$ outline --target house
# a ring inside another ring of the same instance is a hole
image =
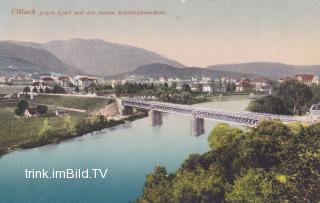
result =
[[[236,91],[239,92],[247,91],[251,91],[253,90],[253,86],[251,84],[250,79],[243,79],[237,84]]]
[[[199,87],[198,84],[191,84],[190,87],[191,87],[191,91],[195,92],[198,91],[199,88],[197,87]]]
[[[212,90],[212,85],[208,84],[204,85],[203,84],[202,91],[205,93],[212,93],[213,89]]]
[[[318,104],[314,104],[311,106],[309,114],[307,115],[307,119],[308,121],[313,123],[315,122],[319,122],[320,120],[320,103],[316,103]]]
[[[27,108],[24,113],[24,116],[29,118],[32,117],[38,117],[39,115],[36,108]]]
[[[111,80],[111,85],[113,88],[118,85],[122,85],[122,81],[120,80]]]
[[[55,111],[55,115],[58,116],[62,117],[67,115],[67,112],[65,110],[61,109],[56,109]]]
[[[85,76],[76,76],[75,78],[74,76],[74,80],[75,84],[73,84],[80,87],[84,87],[84,88],[88,87],[92,84],[96,84],[97,82],[97,78],[93,77]]]
[[[296,74],[295,79],[309,86],[316,85],[320,84],[319,83],[319,79],[318,76],[310,74],[299,74],[301,75],[297,75]]]
[[[65,88],[70,86],[71,82],[69,77],[65,76],[62,76],[58,77],[58,82],[60,85],[60,86]]]
[[[252,85],[255,91],[262,92],[269,92],[269,91],[271,87],[272,83],[269,79],[264,78],[260,77],[262,78],[257,78],[251,81],[251,85]]]
[[[10,82],[12,85],[17,86],[31,86],[33,84],[33,80],[30,78],[22,75],[18,75],[14,77],[9,79],[8,82]]]
[[[50,76],[43,76],[45,77],[41,77],[42,84],[44,85],[53,86],[55,82],[55,80]]]
[[[8,78],[4,76],[0,76],[0,84],[6,84],[8,82]]]

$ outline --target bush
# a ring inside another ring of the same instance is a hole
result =
[[[267,96],[253,100],[252,100],[247,108],[248,111],[259,112],[263,113],[282,114],[289,114],[289,109],[285,106],[283,101],[279,98],[275,96],[269,95]]]
[[[15,110],[15,114],[19,116],[23,115],[26,109],[28,109],[29,105],[27,101],[23,100],[19,102],[16,109]]]

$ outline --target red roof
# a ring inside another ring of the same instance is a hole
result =
[[[250,83],[246,81],[242,81],[240,82],[240,86],[241,86],[245,88],[251,88],[252,87]]]
[[[54,79],[50,77],[43,77],[42,80],[50,81],[54,81]]]
[[[83,81],[87,80],[85,81],[93,81],[94,79],[86,77],[81,77],[83,78],[79,78],[79,80]]]
[[[270,80],[266,78],[260,77],[261,78],[257,78],[253,80],[253,82],[257,83],[261,82],[259,83],[264,82],[272,82]]]
[[[69,80],[69,77],[66,76],[62,76],[57,79],[59,80],[63,80],[61,81]]]
[[[315,75],[307,74],[302,74],[300,75],[296,75],[295,77],[297,80],[299,76],[303,81],[309,81],[314,80],[312,79],[316,76]]]

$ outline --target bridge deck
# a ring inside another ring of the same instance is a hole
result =
[[[272,114],[264,113],[258,113],[246,111],[237,112],[235,111],[228,111],[217,109],[206,108],[186,105],[148,101],[137,99],[123,99],[122,102],[123,105],[128,106],[150,110],[154,110],[162,112],[183,115],[192,116],[197,118],[201,118],[213,120],[218,120],[231,123],[239,124],[244,126],[248,126],[252,127],[258,124],[259,121],[263,119],[278,119],[284,122],[291,122],[295,121],[302,122],[307,122],[303,119],[298,117]]]

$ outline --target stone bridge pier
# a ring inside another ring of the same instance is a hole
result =
[[[191,123],[192,127],[191,125],[192,131],[192,135],[197,136],[201,135],[205,133],[204,124],[204,119],[202,118],[192,117],[192,125]]]
[[[119,99],[118,99],[115,101],[117,102],[119,114],[122,116],[130,115],[134,112],[134,108],[133,107],[124,105],[123,100]]]
[[[150,122],[151,126],[158,126],[162,125],[163,122],[162,117],[162,112],[154,110],[150,110],[149,113]]]

